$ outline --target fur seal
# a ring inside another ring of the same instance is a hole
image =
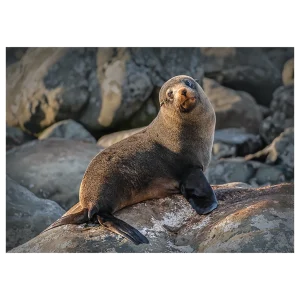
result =
[[[191,77],[184,75],[179,75],[170,79],[161,87],[159,95],[160,109],[158,114],[151,124],[141,131],[107,148],[95,156],[88,166],[81,183],[79,194],[79,202],[75,205],[58,220],[48,227],[45,231],[55,227],[67,224],[79,224],[91,221],[98,222],[109,230],[121,235],[136,244],[149,243],[148,239],[137,230],[123,221],[114,217],[113,213],[127,206],[150,199],[161,198],[180,193],[187,199],[198,214],[208,214],[217,207],[218,203],[214,192],[203,173],[210,162],[216,120],[214,110],[208,98],[198,83]]]

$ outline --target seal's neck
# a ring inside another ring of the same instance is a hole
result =
[[[207,120],[202,119],[192,120],[184,120],[177,115],[167,114],[163,113],[160,111],[157,116],[149,126],[149,128],[153,128],[149,132],[152,139],[170,150],[175,153],[185,153],[186,156],[187,153],[196,154],[203,149],[201,147],[203,140],[213,137],[213,132],[209,132],[212,130],[207,131],[203,128],[208,127]]]

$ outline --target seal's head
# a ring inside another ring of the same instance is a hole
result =
[[[166,113],[179,115],[183,119],[196,117],[200,114],[207,113],[214,115],[214,111],[212,106],[209,100],[204,92],[198,83],[192,78],[188,76],[184,75],[180,75],[172,78],[165,83],[162,87],[159,94],[159,99],[161,108]]]

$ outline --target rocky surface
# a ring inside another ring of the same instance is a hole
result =
[[[40,134],[38,138],[41,140],[49,138],[61,138],[77,140],[94,143],[96,142],[96,140],[82,125],[78,123],[73,120],[69,119],[70,120],[66,120],[58,122],[52,125],[46,129]]]
[[[253,98],[260,104],[268,106],[272,98],[272,92],[282,84],[281,76],[285,62],[293,57],[294,53],[293,48],[274,48],[270,49],[258,48],[29,48],[21,53],[15,63],[7,62],[7,125],[12,126],[19,126],[34,134],[38,134],[44,129],[58,121],[71,118],[77,120],[90,130],[100,131],[126,129],[148,125],[156,115],[158,106],[157,92],[164,82],[173,76],[180,74],[187,74],[199,80],[201,85],[204,74],[208,77],[216,80],[224,86],[235,89],[241,98],[252,102]]]
[[[238,187],[256,187],[294,181],[294,48],[214,48],[7,48],[6,88],[7,92],[6,103],[6,169],[9,176],[40,198],[52,199],[66,209],[78,202],[78,195],[81,179],[91,159],[101,150],[141,130],[153,120],[159,111],[158,94],[163,83],[174,75],[186,74],[195,78],[204,89],[216,110],[217,122],[211,163],[206,173],[211,184],[221,184],[236,181],[245,181]],[[275,201],[268,200],[262,217],[256,203],[249,211],[245,209],[242,214],[231,212],[227,219],[231,222],[240,215],[245,216],[238,228],[244,235],[230,228],[235,237],[221,233],[219,229],[226,228],[226,221],[211,219],[222,224],[210,229],[220,242],[216,249],[209,232],[203,231],[199,237],[188,225],[185,237],[191,232],[191,241],[181,243],[179,239],[181,229],[180,225],[192,211],[188,212],[180,197],[175,197],[177,208],[169,198],[141,204],[154,219],[131,220],[132,210],[120,212],[121,216],[156,238],[150,248],[135,248],[122,239],[106,233],[103,229],[66,226],[66,235],[57,229],[63,250],[51,248],[51,240],[55,238],[55,232],[49,233],[49,249],[44,245],[45,239],[37,246],[38,251],[65,251],[64,246],[70,251],[105,252],[115,251],[120,252],[149,251],[156,252],[223,251],[227,252],[234,251],[271,251],[271,238],[279,244],[288,237],[281,234],[273,238],[274,229],[265,234],[260,231],[250,232],[253,227],[252,211],[260,215],[262,222],[258,226],[267,226],[272,218],[270,204],[279,209]],[[203,217],[194,221],[204,230],[205,226],[200,222],[207,220]],[[251,244],[254,239],[256,244],[265,241],[267,249]],[[167,208],[178,215],[178,219],[170,218]],[[157,211],[152,203],[160,203],[163,211]],[[91,235],[84,237],[82,248],[79,244],[85,231]],[[242,244],[253,238],[249,247]],[[101,248],[100,240],[106,240],[105,247]],[[66,239],[69,233],[72,238],[69,244]],[[176,228],[171,235],[173,220]],[[273,247],[280,252],[286,249]],[[217,210],[209,218],[217,215]],[[117,240],[118,247],[114,248]]]
[[[238,128],[241,127],[245,128],[247,132],[254,133],[258,133],[259,125],[262,120],[262,113],[257,104],[254,98],[249,94],[245,92],[241,91],[235,91],[231,89],[225,87],[221,85],[212,79],[204,78],[203,83],[203,89],[207,95],[211,102],[215,110],[216,116],[216,129],[220,129],[234,127]]]
[[[74,204],[78,202],[78,196],[80,184],[84,173],[88,165],[92,159],[102,148],[94,144],[71,140],[55,138],[43,140],[36,140],[17,147],[7,152],[6,159],[6,172],[13,180],[27,188],[37,196],[43,198],[47,198],[56,201],[59,205],[65,209],[69,209]]]
[[[255,152],[262,147],[262,142],[260,136],[256,134],[247,133],[245,129],[241,128],[225,128],[227,129],[216,130],[214,137],[214,145],[213,154],[219,154],[218,158],[225,157],[227,156],[220,156],[220,153],[216,153],[216,148],[220,147],[216,145],[221,145],[221,149],[225,149],[225,145],[229,147],[229,149],[234,149],[234,151],[231,150],[232,154],[228,156],[244,156],[248,154]]]
[[[6,179],[6,249],[7,251],[24,243],[35,237],[66,212],[55,202],[50,200],[38,198],[31,192],[8,177]]]
[[[256,187],[260,186],[286,182],[286,181],[290,181],[284,169],[280,166],[271,166],[261,162],[248,160],[242,157],[237,157],[233,158],[228,158],[212,161],[209,166],[205,173],[209,182],[212,184],[222,184],[230,182],[238,181],[242,181]]]
[[[16,127],[14,127],[6,126],[6,151],[12,149],[12,148],[20,145],[33,139],[35,138],[29,135],[25,133],[20,129]]]
[[[22,57],[26,52],[28,48],[26,47],[6,47],[6,66],[8,66],[20,60]]]
[[[136,133],[137,133],[147,127],[142,127],[140,128],[136,128],[128,130],[121,131],[110,134],[105,135],[98,140],[97,144],[102,147],[105,148],[106,148],[128,137]]]
[[[260,189],[232,187],[235,185],[216,186],[214,187],[219,203],[218,208],[208,215],[198,215],[184,198],[177,196],[156,200],[152,200],[129,207],[117,212],[116,216],[127,222],[141,231],[149,239],[150,244],[136,246],[122,237],[108,231],[97,225],[66,225],[43,233],[26,243],[9,251],[15,253],[28,252],[161,252],[262,252],[294,252],[294,203],[293,199],[294,189],[292,184],[285,184]]]
[[[274,138],[275,138],[287,128],[294,126],[294,85],[290,85],[288,86],[281,86],[274,92],[272,101],[270,105],[271,115],[265,119],[263,121],[260,126],[260,134],[267,144],[272,142]]]
[[[223,48],[201,48],[201,65],[205,71],[205,76],[216,80],[221,84],[227,87],[249,93],[254,97],[258,104],[268,106],[272,99],[272,94],[276,88],[282,84],[281,76],[283,67],[286,61],[294,56],[294,48]]]
[[[273,140],[271,144],[266,147],[262,150],[254,154],[247,155],[245,158],[247,160],[255,160],[262,161],[268,164],[280,166],[286,175],[287,179],[292,180],[294,176],[294,128],[287,128],[286,130]]]

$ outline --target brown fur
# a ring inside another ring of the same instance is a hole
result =
[[[147,128],[111,146],[95,156],[88,166],[81,183],[79,197],[79,204],[69,210],[65,215],[76,213],[81,209],[89,211],[89,218],[99,212],[112,213],[126,206],[150,199],[163,197],[179,192],[179,185],[184,171],[190,167],[200,167],[204,171],[209,164],[215,126],[215,114],[211,104],[201,87],[190,77],[184,75],[174,77],[165,83],[160,90],[159,99],[161,106],[158,115]],[[195,89],[191,88],[183,82],[187,79],[194,85]]]

